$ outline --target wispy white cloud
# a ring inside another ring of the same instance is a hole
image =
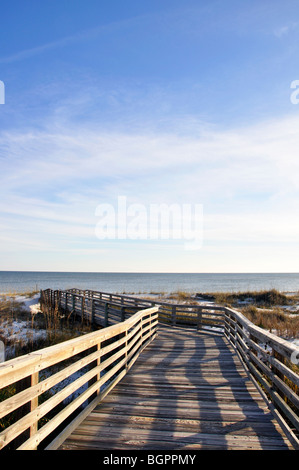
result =
[[[237,188],[240,182],[244,185],[246,176],[253,188],[260,186],[263,180],[269,186],[273,177],[272,187],[286,187],[286,181],[294,187],[298,186],[297,176],[298,168],[297,149],[299,137],[297,132],[299,121],[297,116],[260,123],[255,126],[227,131],[210,130],[198,135],[182,136],[169,134],[152,135],[147,133],[134,135],[111,132],[101,132],[101,129],[91,131],[83,127],[63,128],[60,132],[2,133],[1,137],[3,182],[4,186],[11,189],[34,184],[38,186],[57,182],[62,192],[69,182],[93,181],[89,189],[97,187],[94,177],[104,185],[108,179],[125,185],[130,178],[145,178],[157,174],[167,182],[167,174],[175,178],[205,175],[218,175],[218,185],[223,180],[224,186],[229,176],[231,181],[238,174],[240,178],[234,180],[233,188]]]
[[[299,23],[297,22],[293,22],[279,27],[274,30],[274,35],[279,38],[286,36],[292,32],[298,30]]]
[[[103,31],[104,27],[101,27],[79,32],[78,33],[65,37],[34,47],[23,50],[20,51],[5,57],[0,57],[0,64],[4,64],[13,63],[19,61],[47,52],[47,51],[71,45],[73,45],[78,42],[93,38],[96,35]]]
[[[256,252],[262,267],[264,248],[268,262],[275,248],[294,260],[299,232],[297,219],[299,188],[299,120],[289,99],[289,83],[299,77],[292,76],[297,53],[298,23],[287,10],[269,0],[219,8],[219,3],[159,6],[149,11],[142,5],[143,16],[125,18],[132,9],[114,16],[108,8],[109,18],[124,18],[104,24],[102,16],[96,26],[96,14],[88,23],[91,27],[65,36],[63,23],[57,18],[57,29],[40,32],[38,28],[25,40],[34,47],[25,48],[22,29],[7,46],[7,55],[0,54],[0,63],[7,77],[7,104],[1,108],[0,153],[1,177],[0,192],[0,258],[8,269],[15,252],[15,266],[26,267],[32,255],[35,259],[34,267],[47,263],[43,268],[67,265],[71,269],[79,262],[82,269],[97,269],[101,255],[101,270],[132,266],[156,267],[156,259],[165,260],[166,267],[194,271],[202,259],[201,271],[213,259],[212,252],[222,255],[223,266],[240,257],[251,266]],[[198,256],[184,257],[179,243],[152,243],[101,242],[95,237],[96,207],[102,203],[117,204],[117,197],[125,195],[129,204],[174,203],[204,204],[204,246]],[[78,10],[69,26],[83,23],[77,19]],[[25,61],[34,57],[32,70]],[[272,117],[262,122],[260,115]],[[292,115],[281,116],[291,108]]]
[[[72,46],[87,41],[94,40],[100,36],[100,35],[110,33],[123,28],[127,29],[137,22],[143,21],[148,16],[139,16],[125,19],[102,24],[88,29],[79,31],[71,35],[65,36],[34,47],[19,51],[6,57],[0,57],[0,64],[5,64],[17,62],[49,51],[68,46]]]
[[[3,133],[1,141],[5,151],[2,156],[3,180],[1,189],[3,197],[0,210],[8,225],[7,234],[10,223],[16,237],[16,226],[10,221],[18,217],[21,223],[31,224],[32,230],[42,238],[45,234],[58,238],[64,236],[69,240],[95,242],[94,228],[96,223],[95,210],[98,204],[105,202],[116,205],[118,195],[127,195],[128,202],[155,203],[204,203],[205,231],[206,239],[255,240],[291,240],[298,231],[294,214],[299,188],[298,184],[299,166],[297,155],[299,143],[298,127],[299,120],[296,116],[282,119],[265,122],[254,126],[226,131],[206,130],[199,135],[180,136],[170,134],[152,135],[129,135],[73,128],[63,128],[61,132]]]

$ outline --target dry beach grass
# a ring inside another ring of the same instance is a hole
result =
[[[70,316],[66,317],[56,308],[43,313],[39,309],[39,294],[35,292],[25,293],[19,294],[8,294],[2,295],[0,302],[0,339],[5,345],[5,354],[6,360],[15,357],[67,340],[81,334],[91,331],[91,325],[77,321],[76,319]]]
[[[28,352],[60,342],[90,331],[91,325],[77,321],[71,316],[65,317],[57,308],[44,313],[40,312],[38,306],[39,292],[26,292],[21,294],[12,293],[3,295],[0,299],[0,340],[4,342],[6,351],[6,359],[28,353]],[[224,293],[220,292],[203,294],[201,299],[198,295],[182,291],[174,292],[170,294],[164,293],[151,293],[149,298],[172,303],[180,303],[192,305],[205,301],[236,308],[255,324],[286,339],[299,339],[299,293],[286,295],[273,289],[266,291],[254,292]],[[138,297],[147,298],[148,294],[139,293]]]
[[[5,294],[0,299],[0,339],[5,343],[6,359],[14,357],[61,342],[81,334],[91,331],[91,326],[75,320],[71,315],[66,316],[55,308],[43,313],[38,309],[39,294],[36,292],[19,294]],[[208,302],[210,305],[214,303],[233,307],[241,311],[253,323],[286,339],[293,340],[299,338],[299,294],[286,295],[273,290],[270,291],[235,293],[219,293],[203,294],[201,298],[197,295],[179,291],[170,294],[154,292],[149,295],[139,293],[138,297],[148,297],[152,300],[157,299],[164,302],[192,305]],[[0,402],[15,394],[15,389],[11,386],[0,390]],[[0,420],[0,431],[11,425],[16,418],[13,414],[7,418]],[[43,396],[41,400],[46,400],[49,396]]]

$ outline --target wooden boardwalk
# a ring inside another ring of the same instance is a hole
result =
[[[72,433],[58,449],[63,450],[172,450],[197,449],[276,450],[293,449],[291,445],[265,403],[257,388],[248,376],[238,356],[224,335],[184,328],[160,326],[157,337],[143,352],[127,375],[122,380]]]

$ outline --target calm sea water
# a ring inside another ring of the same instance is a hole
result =
[[[299,273],[266,274],[221,274],[167,273],[86,273],[53,272],[0,271],[0,292],[22,292],[49,288],[56,289],[81,288],[113,293],[146,293],[163,292],[168,293],[180,290],[193,293],[202,292],[237,292],[270,289],[274,288],[283,292],[299,292]]]

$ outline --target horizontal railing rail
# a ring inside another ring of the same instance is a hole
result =
[[[8,361],[0,364],[0,392],[7,394],[7,398],[0,402],[0,423],[2,430],[0,434],[0,448],[27,450],[42,448],[57,448],[74,426],[88,414],[113,388],[129,370],[145,346],[155,338],[158,321],[158,308],[154,307],[137,312],[125,321],[120,323]]]
[[[56,448],[74,427],[118,382],[137,358],[144,346],[155,337],[158,321],[173,326],[188,326],[223,333],[238,353],[245,367],[295,447],[299,447],[299,347],[255,325],[239,312],[233,309],[217,305],[187,304],[175,304],[119,294],[113,294],[87,290],[72,289],[65,291],[48,289],[41,292],[41,308],[59,308],[106,328],[7,362],[0,365],[0,388],[15,386],[15,393],[0,403],[0,423],[9,414],[9,424],[0,434],[0,448],[11,444],[21,449],[46,448]],[[54,441],[52,434],[60,432],[61,421],[64,428]],[[52,392],[62,382],[64,386],[58,391]]]
[[[42,308],[57,307],[66,311],[71,312],[94,323],[98,326],[107,326],[124,320],[132,315],[136,310],[155,306],[159,306],[159,321],[173,325],[185,325],[200,328],[214,328],[224,331],[224,308],[220,306],[199,305],[198,302],[182,304],[171,303],[141,298],[134,296],[101,292],[88,290],[72,289],[65,291],[47,289],[41,292],[41,304]]]
[[[230,308],[225,308],[225,335],[238,352],[243,362],[254,379],[268,403],[279,417],[281,422],[284,426],[293,442],[299,446],[299,356],[299,347],[289,341],[283,339],[255,325],[251,322],[241,313]]]
[[[100,327],[106,327],[126,320],[139,310],[152,307],[154,305],[140,302],[133,305],[126,305],[111,301],[108,301],[96,296],[92,297],[84,292],[74,292],[46,289],[48,290],[41,291],[40,302],[41,309],[45,314],[50,310],[54,311],[56,309],[60,312],[64,312],[67,317],[70,314],[79,317],[87,322]]]
[[[235,347],[248,371],[268,402],[277,414],[296,443],[299,430],[299,378],[298,374],[299,348],[290,342],[286,341],[271,333],[253,324],[243,315],[237,311],[220,305],[203,305],[198,302],[182,304],[170,303],[120,294],[116,294],[87,290],[71,289],[67,291],[69,296],[80,296],[80,306],[84,299],[97,305],[97,302],[104,302],[106,315],[105,320],[107,325],[110,308],[119,314],[111,314],[111,321],[119,321],[121,308],[128,308],[147,307],[155,305],[159,307],[159,321],[174,326],[186,325],[196,327],[200,329],[211,329],[224,333],[231,344]]]

